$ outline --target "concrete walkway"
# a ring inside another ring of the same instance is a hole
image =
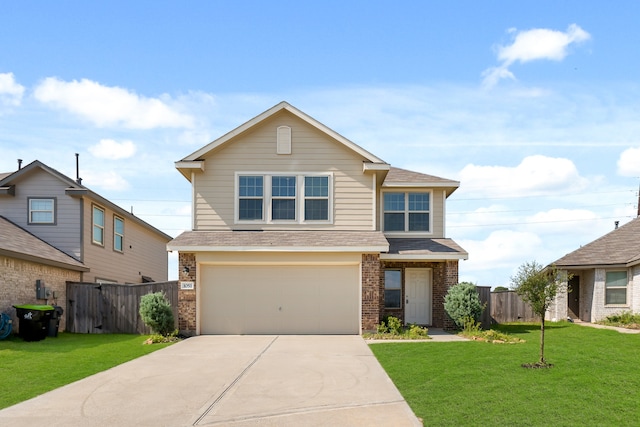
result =
[[[58,426],[272,426],[417,426],[421,424],[380,365],[363,339],[358,336],[197,336],[0,411],[0,425],[45,427]]]
[[[618,332],[628,334],[640,334],[640,330],[636,329],[631,329],[619,327],[609,326],[575,320],[574,323],[578,325],[595,328],[600,329],[606,329],[618,331]]]

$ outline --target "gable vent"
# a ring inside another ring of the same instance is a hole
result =
[[[277,128],[277,154],[291,154],[291,128],[287,126],[281,126]]]

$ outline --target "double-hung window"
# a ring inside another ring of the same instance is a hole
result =
[[[124,248],[124,221],[121,217],[114,216],[114,250],[119,252],[123,252]]]
[[[238,220],[248,220],[252,221],[257,220],[262,221],[263,219],[264,176],[239,176],[239,182],[238,193],[239,197],[238,204]]]
[[[605,304],[610,305],[625,305],[627,302],[627,289],[628,279],[626,270],[621,270],[617,271],[606,271],[605,290]]]
[[[304,190],[305,202],[304,200],[305,221],[327,221],[329,218],[329,178],[326,176],[306,176],[304,179]]]
[[[319,221],[331,221],[331,196],[332,190],[330,174],[289,174],[267,173],[265,174],[254,174],[238,175],[237,182],[236,220],[242,222],[258,222],[267,223],[292,222],[299,223]]]
[[[29,224],[55,224],[55,199],[51,198],[28,198],[29,216],[28,220]]]
[[[99,245],[104,246],[104,238],[105,218],[105,214],[104,209],[97,206],[93,206],[92,211],[92,242]]]
[[[384,203],[384,231],[389,232],[430,232],[430,192],[386,192],[383,197]]]
[[[296,176],[271,176],[271,216],[272,220],[283,220],[296,221]]]

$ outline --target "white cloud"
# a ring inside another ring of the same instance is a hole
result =
[[[586,187],[588,180],[580,176],[573,162],[569,159],[548,157],[541,155],[525,157],[517,167],[493,166],[479,166],[472,164],[466,165],[460,173],[460,180],[469,184],[461,188],[461,191],[470,191],[475,194],[502,197],[531,196],[544,193],[555,192],[559,193],[580,190]]]
[[[166,127],[190,127],[194,124],[192,117],[181,113],[167,104],[169,100],[166,96],[161,99],[143,97],[119,87],[108,87],[86,79],[76,81],[66,82],[49,76],[34,89],[34,96],[39,101],[84,117],[100,127],[109,126],[121,126],[134,129],[148,129]]]
[[[516,34],[511,45],[497,47],[497,58],[501,63],[496,67],[491,67],[483,72],[483,85],[488,88],[492,87],[504,78],[515,79],[514,74],[507,68],[516,62],[524,63],[536,60],[546,60],[561,61],[568,55],[570,46],[590,39],[591,35],[576,24],[571,24],[565,32],[548,29],[534,29],[518,32],[513,28],[509,32]]]
[[[92,189],[101,188],[99,189],[108,190],[121,191],[128,190],[130,187],[129,183],[120,175],[114,171],[96,172],[98,171],[90,170],[92,171],[81,172],[82,184]]]
[[[136,146],[131,140],[125,140],[120,142],[110,139],[102,139],[99,143],[88,148],[89,152],[96,157],[99,158],[114,160],[123,159],[131,157],[136,153]]]
[[[617,173],[622,176],[632,177],[636,177],[640,176],[640,147],[636,148],[629,148],[622,152],[617,162]]]
[[[0,103],[7,105],[15,106],[20,105],[25,88],[21,85],[16,82],[13,73],[0,73]]]
[[[460,266],[463,271],[471,271],[475,272],[492,271],[512,267],[530,259],[535,259],[542,246],[542,240],[534,233],[509,230],[498,230],[491,233],[483,240],[456,240],[470,254],[469,259],[461,263]],[[504,283],[477,283],[480,285],[501,285]]]

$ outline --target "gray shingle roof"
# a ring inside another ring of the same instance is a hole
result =
[[[460,257],[464,259],[468,258],[468,253],[453,240],[446,238],[423,239],[409,238],[389,238],[388,241],[390,246],[388,254],[393,255],[420,255],[427,256]]]
[[[79,271],[86,271],[90,270],[80,262],[63,252],[47,243],[0,215],[0,253],[16,258],[29,260],[49,265],[53,265]]]
[[[578,266],[613,265],[625,265],[629,266],[640,263],[640,218],[636,218],[605,235],[574,251],[557,260],[554,264],[561,267]]]
[[[167,244],[168,250],[183,250],[181,248],[187,248],[184,250],[205,250],[209,251],[218,248],[225,250],[259,249],[264,250],[298,250],[302,248],[311,248],[311,250],[349,250],[358,251],[362,250],[381,251],[387,251],[388,243],[382,232],[372,231],[357,232],[353,231],[186,231]]]
[[[416,183],[432,184],[437,183],[439,184],[450,185],[454,187],[459,187],[459,182],[452,180],[430,175],[394,167],[391,167],[384,181],[384,184],[393,184]]]

